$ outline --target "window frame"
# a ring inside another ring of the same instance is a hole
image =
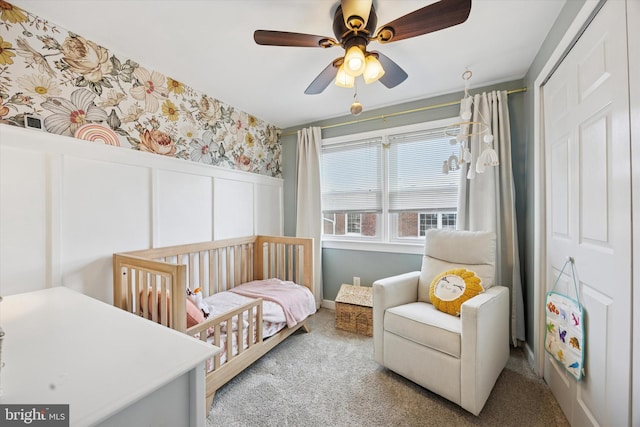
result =
[[[420,236],[413,241],[406,238],[393,238],[391,230],[393,218],[397,218],[397,214],[390,213],[388,195],[389,190],[388,180],[384,179],[382,184],[383,198],[383,208],[378,222],[377,233],[381,237],[372,237],[348,234],[337,236],[322,235],[322,247],[327,248],[399,253],[422,254],[424,246],[424,237]],[[403,126],[393,127],[323,139],[321,143],[323,147],[339,144],[344,144],[356,140],[382,138],[383,147],[388,144],[388,136],[403,133],[424,131],[454,125],[459,122],[459,116]],[[388,154],[386,146],[383,150],[383,175],[388,177]]]

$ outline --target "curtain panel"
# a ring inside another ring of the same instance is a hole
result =
[[[509,287],[511,296],[511,336],[513,345],[525,340],[524,307],[523,301],[515,208],[515,189],[513,181],[511,154],[511,140],[508,104],[508,96],[506,91],[494,91],[465,98],[461,102],[461,111],[472,111],[471,122],[483,123],[489,128],[475,124],[462,127],[461,131],[470,134],[466,142],[471,152],[471,161],[463,165],[461,169],[458,204],[458,228],[475,231],[495,231],[497,236],[496,284]],[[490,148],[495,150],[499,162],[498,166],[486,166],[483,162],[489,152],[481,153]],[[487,144],[483,137],[489,133],[494,136],[492,144]]]
[[[297,212],[296,217],[296,237],[314,238],[314,293],[317,307],[320,307],[323,297],[322,266],[322,249],[321,245],[322,219],[321,186],[321,130],[318,126],[298,130],[297,161],[296,199]]]

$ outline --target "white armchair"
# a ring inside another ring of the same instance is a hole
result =
[[[496,233],[433,229],[427,231],[423,261],[421,270],[379,280],[373,283],[373,325],[374,359],[387,368],[459,405],[476,416],[480,413],[509,357],[509,307],[508,288],[494,285],[496,250]],[[462,303],[459,317],[438,311],[430,302],[429,287],[435,276],[454,268],[466,268],[475,272],[486,291]]]

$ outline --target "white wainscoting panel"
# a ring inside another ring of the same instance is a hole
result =
[[[163,170],[159,170],[157,174],[156,196],[158,201],[157,217],[157,224],[158,237],[153,246],[167,246],[212,240],[212,177]]]
[[[148,247],[151,241],[150,204],[150,191],[151,185],[149,168],[111,163],[80,158],[65,156],[63,160],[62,200],[61,207],[62,232],[61,251],[62,283],[67,286],[104,301],[112,299],[112,253],[139,247]]]
[[[47,159],[45,153],[41,153],[0,146],[0,295],[8,295],[41,289],[47,281],[47,238],[48,234],[47,213],[47,183],[45,179],[47,168]]]
[[[254,192],[252,183],[230,179],[216,178],[214,182],[214,237],[216,240],[246,236],[254,234]]]
[[[259,175],[200,164],[193,162],[109,146],[0,124],[0,295],[8,295],[55,286],[67,286],[108,303],[112,303],[112,253],[215,239],[247,236],[259,231],[265,234],[281,235],[283,231],[283,180]]]
[[[283,203],[283,188],[279,186],[260,184],[255,184],[254,195],[255,204],[254,208],[255,214],[255,233],[265,235],[277,235],[283,227],[283,217],[279,208]],[[273,202],[278,200],[278,204]]]

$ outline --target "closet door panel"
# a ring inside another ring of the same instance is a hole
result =
[[[633,280],[633,306],[636,313],[640,307],[640,226],[636,226],[640,223],[640,77],[640,27],[640,1],[627,1],[627,21],[629,68],[631,137],[633,185],[633,207],[632,212],[634,225],[633,230],[633,251],[634,255],[633,262],[634,267]],[[633,357],[632,418],[631,425],[640,427],[640,314],[633,315]]]
[[[581,183],[580,188],[580,243],[595,245],[610,249],[609,234],[610,205],[607,200],[613,189],[608,188],[612,185],[611,144],[611,116],[610,111],[605,111],[583,123],[579,129],[579,145],[578,149],[580,153],[579,166],[580,173],[579,178]]]
[[[546,289],[550,290],[569,256],[575,260],[578,294],[584,309],[584,375],[581,381],[576,381],[555,358],[546,353],[544,376],[571,424],[577,426],[629,425],[631,408],[629,396],[631,371],[631,232],[631,173],[629,127],[628,76],[624,19],[626,4],[622,1],[607,1],[603,7],[545,85],[544,98],[547,215],[550,220],[546,240],[547,268]],[[566,269],[558,290],[575,297],[570,270]]]

